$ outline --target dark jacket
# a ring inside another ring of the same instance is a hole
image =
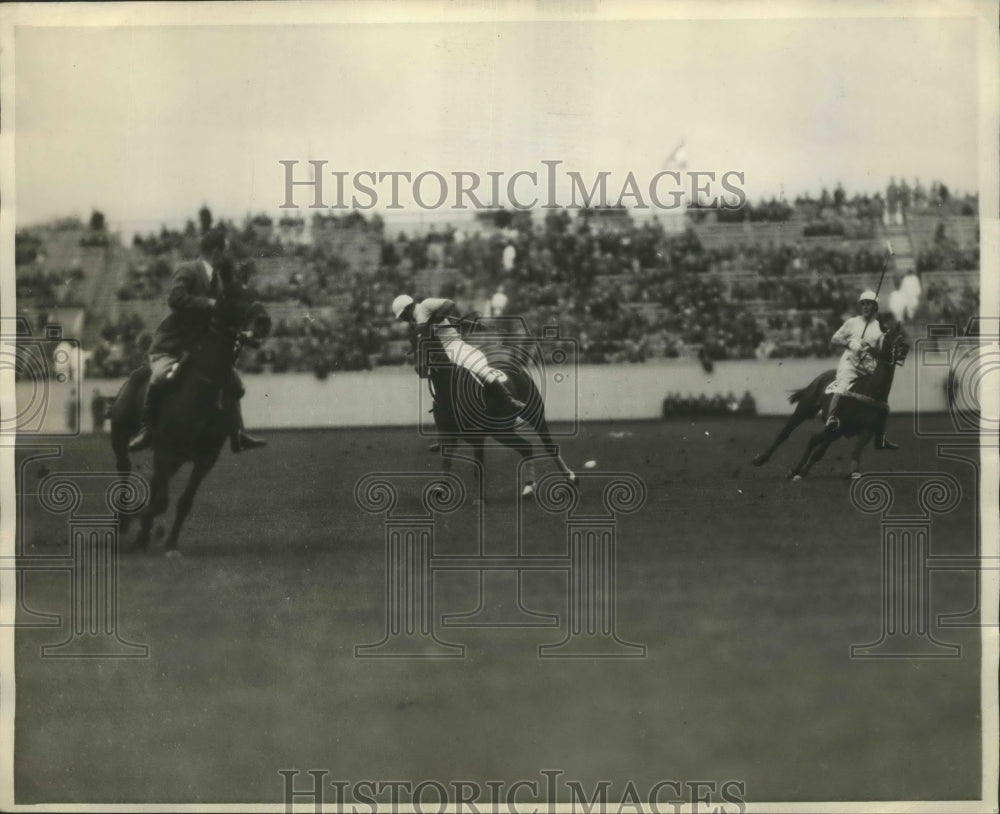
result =
[[[150,353],[178,355],[185,351],[191,350],[210,322],[213,307],[211,301],[218,295],[218,272],[214,273],[210,285],[204,262],[200,259],[179,266],[174,275],[168,301],[171,312],[156,330]]]

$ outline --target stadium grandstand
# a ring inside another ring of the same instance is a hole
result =
[[[484,211],[469,223],[407,232],[388,228],[378,215],[248,216],[243,223],[217,222],[205,206],[183,227],[135,235],[129,246],[107,228],[103,214],[95,211],[87,223],[73,218],[17,231],[16,239],[17,309],[35,330],[58,322],[83,340],[87,377],[120,377],[142,361],[153,329],[167,313],[166,294],[175,265],[196,254],[200,233],[219,225],[231,233],[235,252],[274,319],[274,332],[262,349],[244,354],[240,365],[249,372],[311,371],[321,378],[331,372],[403,363],[408,349],[404,329],[393,321],[387,306],[398,292],[454,298],[466,310],[494,316],[503,311],[523,316],[534,331],[551,324],[578,341],[581,361],[589,363],[637,363],[656,358],[757,359],[832,355],[829,340],[862,289],[878,282],[887,238],[895,250],[880,300],[916,335],[930,322],[965,322],[979,307],[979,237],[977,196],[954,196],[938,181],[928,190],[891,181],[885,194],[848,196],[842,188],[789,202],[763,201],[732,211],[689,209],[680,230],[656,217],[634,218],[626,209],[547,210],[543,212]]]

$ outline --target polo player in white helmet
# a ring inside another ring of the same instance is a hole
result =
[[[836,412],[841,395],[849,390],[859,376],[872,374],[876,367],[874,350],[880,347],[884,334],[878,321],[878,304],[876,292],[866,289],[857,300],[862,314],[848,318],[832,338],[831,344],[845,348],[837,368],[835,379],[827,389],[832,395],[826,426],[835,429],[840,423]],[[886,440],[884,422],[876,436],[875,445],[877,449],[894,450],[899,446]]]
[[[471,372],[487,391],[500,399],[511,413],[518,414],[525,409],[525,403],[515,398],[508,388],[506,374],[490,365],[485,355],[479,350],[463,341],[456,322],[460,316],[454,301],[442,298],[428,298],[418,302],[403,293],[394,299],[391,306],[395,318],[407,322],[416,331],[416,338],[429,335],[432,330],[452,363]]]

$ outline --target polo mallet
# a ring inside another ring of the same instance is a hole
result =
[[[880,292],[888,266],[890,259],[894,256],[894,252],[892,248],[891,241],[887,239],[886,244],[886,253],[882,267],[878,284],[875,291],[876,301]],[[868,324],[873,320],[869,319],[866,322],[862,332],[861,339],[863,340]],[[877,310],[876,313],[873,319],[877,319]]]

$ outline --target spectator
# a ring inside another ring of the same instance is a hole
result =
[[[95,387],[90,403],[93,427],[95,432],[103,432],[107,418],[106,405],[105,399],[100,390]]]
[[[489,315],[493,317],[498,317],[503,315],[507,307],[509,300],[505,292],[504,286],[500,284],[490,300],[490,308]]]
[[[744,416],[753,416],[757,414],[757,406],[754,398],[748,389],[740,400],[738,407],[738,414]]]

